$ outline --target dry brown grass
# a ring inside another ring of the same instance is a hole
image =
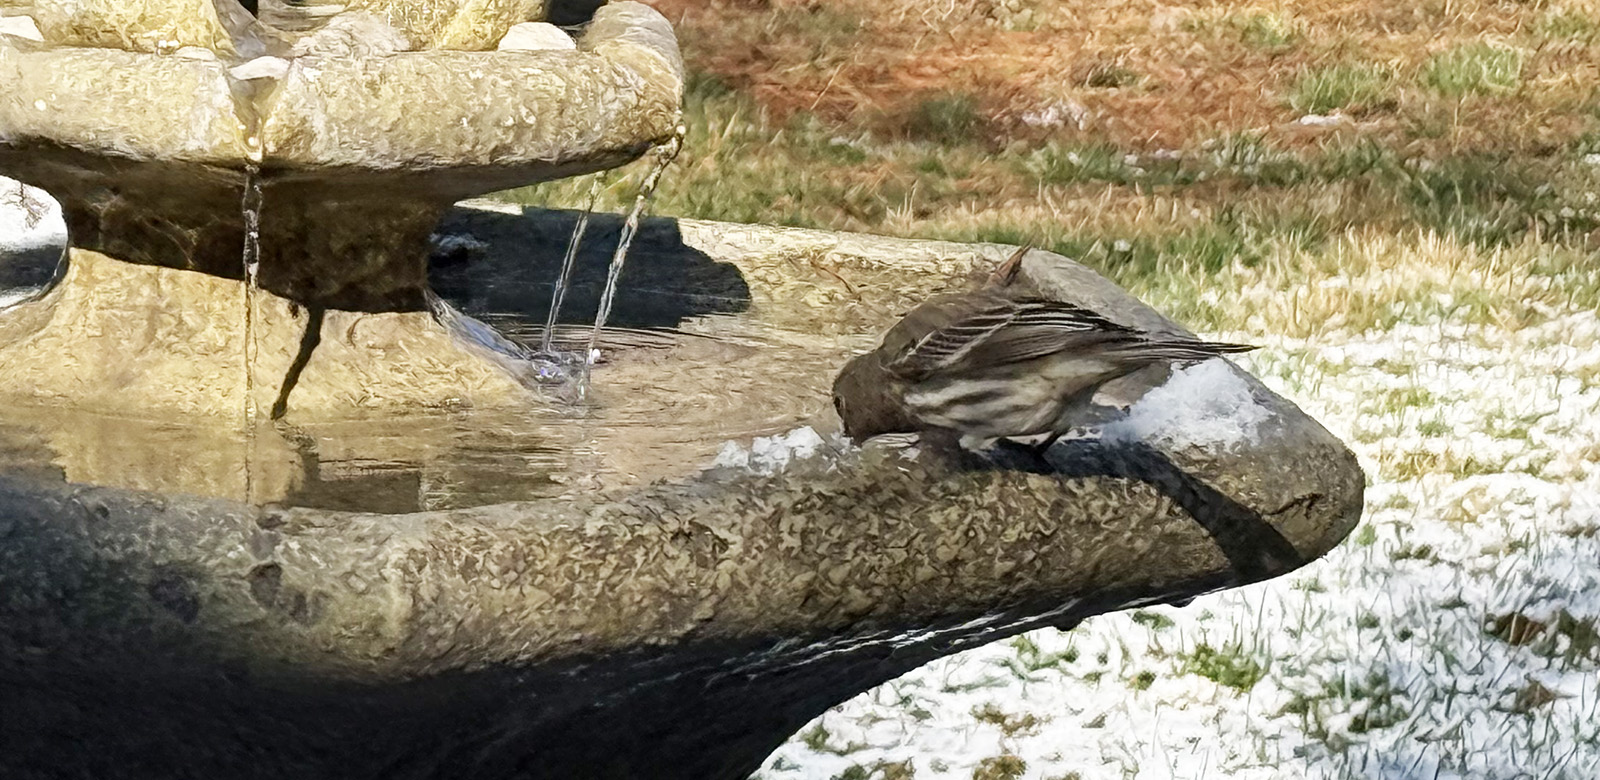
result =
[[[824,0],[653,0],[678,26],[691,67],[718,76],[756,99],[779,122],[798,112],[813,112],[829,122],[893,134],[922,101],[946,94],[971,95],[995,139],[1077,136],[1134,148],[1184,148],[1218,135],[1244,131],[1263,132],[1271,142],[1293,146],[1318,143],[1326,132],[1297,125],[1287,97],[1300,75],[1315,68],[1353,62],[1380,64],[1398,75],[1391,96],[1362,110],[1356,131],[1398,146],[1450,149],[1541,149],[1565,143],[1587,127],[1579,113],[1594,106],[1600,53],[1594,35],[1552,32],[1552,20],[1595,13],[1591,2],[1521,2],[1333,0],[1293,3],[1218,2],[1179,6],[1144,0],[1028,0],[1031,15],[1020,29],[997,2]],[[1418,73],[1436,53],[1479,40],[1510,47],[1524,54],[1521,84],[1509,93],[1461,98],[1440,95],[1418,84]],[[1041,127],[1038,116],[1052,110],[1079,120]]]
[[[1169,6],[1147,0],[921,0],[712,0],[653,0],[676,22],[693,77],[686,103],[689,142],[656,196],[657,213],[959,240],[1029,243],[1075,257],[1195,327],[1311,335],[1325,329],[1362,330],[1440,316],[1514,328],[1551,311],[1600,306],[1600,2],[1541,0],[1502,4],[1457,0],[1404,4],[1362,0]],[[531,203],[570,206],[582,202],[585,182],[557,182],[512,196]],[[1350,120],[1333,127],[1303,126],[1293,105],[1342,105]],[[614,211],[631,202],[638,169],[615,179],[600,207]],[[1019,25],[1017,8],[1035,12]]]

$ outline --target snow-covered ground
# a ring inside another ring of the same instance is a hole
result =
[[[42,191],[5,177],[0,177],[0,263],[6,255],[51,246],[64,245],[66,238],[65,226],[59,204]],[[0,310],[32,297],[39,292],[38,288],[0,288]]]
[[[59,204],[45,192],[8,178],[0,177],[0,253],[20,251],[64,243],[66,235]]]
[[[768,759],[760,778],[982,778],[1162,778],[1451,778],[1592,780],[1600,776],[1600,359],[1600,318],[1592,312],[1551,316],[1543,325],[1514,331],[1483,324],[1411,324],[1364,335],[1276,341],[1239,361],[1351,443],[1372,480],[1364,524],[1339,549],[1289,577],[1196,600],[1186,608],[1161,608],[1097,617],[1071,632],[1044,630],[941,660],[829,711]]]

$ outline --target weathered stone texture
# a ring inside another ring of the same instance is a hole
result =
[[[71,166],[75,161],[50,159],[58,146],[104,156],[237,166],[247,159],[246,130],[237,113],[224,66],[218,62],[152,55],[111,49],[43,49],[12,44],[0,37],[0,169],[50,190],[56,178],[45,172],[48,165]]]
[[[626,2],[605,6],[579,43],[580,52],[417,52],[365,58],[309,57],[293,60],[289,72],[275,88],[236,89],[223,62],[110,49],[38,48],[17,39],[0,39],[0,168],[53,192],[60,176],[83,163],[74,157],[53,160],[55,146],[99,156],[207,164],[239,170],[258,163],[263,170],[324,171],[322,177],[337,181],[352,171],[459,170],[457,176],[434,177],[432,188],[444,202],[498,189],[620,164],[676,132],[683,70],[670,25],[646,5]],[[414,186],[416,179],[401,177],[395,188]],[[8,162],[12,155],[27,155],[32,160]]]
[[[32,0],[32,13],[47,41],[55,45],[115,49],[137,52],[169,54],[184,46],[202,47],[228,56],[234,53],[233,43],[213,0]]]
[[[123,262],[84,250],[73,250],[65,278],[45,297],[9,310],[0,319],[0,375],[13,402],[68,406],[137,417],[181,415],[243,420],[247,402],[258,410],[271,410],[308,326],[308,310],[263,290],[247,297],[244,283],[207,274]],[[375,313],[332,311],[321,326],[322,341],[294,388],[295,409],[309,415],[363,411],[418,412],[449,406],[496,405],[527,399],[527,393],[498,363],[464,348],[426,311]],[[247,343],[255,365],[246,369]]]
[[[625,492],[421,513],[383,514],[276,508],[182,494],[288,495],[301,475],[288,439],[226,435],[276,400],[311,327],[323,335],[294,387],[293,408],[305,417],[520,402],[522,388],[492,360],[456,343],[426,311],[425,239],[450,201],[482,192],[619,165],[677,132],[684,74],[669,24],[649,7],[625,1],[601,8],[573,51],[487,53],[510,26],[550,12],[543,0],[366,3],[422,50],[361,58],[308,55],[244,81],[229,76],[230,57],[291,56],[294,38],[240,17],[236,4],[37,0],[41,29],[60,49],[0,38],[0,168],[59,197],[75,248],[66,277],[45,296],[0,315],[0,386],[10,410],[78,408],[171,420],[209,416],[224,434],[156,452],[115,447],[117,426],[70,428],[0,441],[29,468],[0,476],[0,771],[6,777],[570,777],[741,778],[797,726],[844,698],[939,656],[1036,627],[1282,574],[1334,545],[1360,517],[1362,477],[1349,451],[1291,404],[1254,384],[1253,397],[1272,417],[1259,440],[1228,453],[1186,447],[1052,448],[1046,473],[905,458],[880,446],[800,461],[773,476],[718,469]],[[684,244],[737,269],[752,305],[784,300],[792,325],[846,331],[984,268],[1006,249],[684,221]],[[1063,257],[1034,252],[1023,266],[1026,284],[1145,327],[1178,327]],[[243,200],[251,167],[262,190],[259,291],[245,284]],[[1143,374],[1118,390],[1134,399],[1161,378]],[[816,284],[843,269],[857,285]]]
[[[870,452],[858,459],[766,477],[726,472],[648,489],[620,501],[528,504],[396,517],[289,510],[253,510],[226,503],[0,480],[0,519],[9,543],[0,553],[2,648],[20,642],[69,679],[112,674],[131,665],[162,674],[141,685],[140,700],[167,704],[102,735],[107,746],[139,744],[151,735],[205,734],[203,759],[231,776],[329,776],[366,766],[423,774],[471,772],[476,777],[743,778],[791,730],[840,699],[943,654],[1042,625],[1068,625],[1100,611],[1184,596],[1245,581],[1201,524],[1150,484],[1114,477],[1063,478],[1011,472],[947,473]],[[1325,537],[1348,531],[1359,511],[1359,479],[1347,457],[1290,447],[1231,464],[1243,469],[1259,458],[1291,457],[1345,481],[1309,515]],[[97,704],[26,675],[11,685],[70,696],[91,724],[114,716]],[[222,721],[254,743],[276,746],[263,756],[216,733]],[[215,669],[234,684],[206,694],[201,684]],[[1312,540],[1290,537],[1306,557],[1321,553]],[[1250,504],[1285,502],[1280,494],[1240,497]],[[323,734],[309,746],[286,735]],[[126,690],[133,681],[113,678],[109,690]],[[499,713],[493,718],[460,718],[459,712]],[[99,701],[121,709],[122,697],[104,695]],[[33,693],[12,700],[32,708]]]
[[[467,196],[621,165],[677,132],[683,73],[672,29],[660,14],[637,2],[618,2],[600,9],[575,50],[501,53],[435,50],[366,57],[313,54],[289,60],[281,80],[273,67],[240,70],[251,79],[233,78],[224,59],[69,46],[43,47],[10,38],[0,39],[0,171],[47,190],[61,202],[73,246],[136,264],[199,272],[235,283],[173,282],[173,295],[157,291],[146,278],[190,279],[113,262],[97,265],[96,283],[131,296],[114,312],[110,296],[69,289],[31,306],[34,310],[91,298],[98,303],[73,314],[112,317],[110,327],[73,326],[57,315],[27,344],[0,347],[17,372],[3,381],[5,394],[110,409],[224,414],[241,399],[230,387],[244,358],[179,342],[183,329],[130,330],[115,323],[158,317],[185,324],[237,313],[246,232],[243,202],[252,180],[263,190],[259,212],[260,288],[292,305],[329,310],[328,329],[383,313],[412,324],[382,331],[395,345],[390,354],[429,354],[418,366],[350,369],[348,382],[375,382],[367,393],[315,381],[338,343],[321,346],[300,397],[306,405],[326,402],[344,410],[506,397],[510,378],[490,379],[468,366],[487,366],[425,321],[427,238],[446,206]],[[383,5],[390,18],[430,28],[440,41],[462,35],[464,20],[523,19],[543,14],[542,2]],[[163,30],[143,13],[182,17],[183,6],[79,4],[62,1],[51,7],[74,19],[106,18]],[[55,338],[62,344],[96,333],[113,340],[95,348],[109,363],[53,369],[37,346]],[[130,355],[148,353],[147,368],[171,372],[134,382],[149,392],[124,393],[115,380]],[[232,0],[220,0],[241,40],[287,49],[287,39],[262,39],[262,24],[234,19]],[[292,318],[280,318],[283,331],[263,330],[265,350],[293,331]],[[389,382],[434,382],[429,390],[383,385]],[[182,38],[190,54],[218,48]],[[479,47],[491,48],[509,22]],[[335,367],[362,365],[366,358],[353,357]]]
[[[366,10],[382,14],[397,28],[407,35],[419,49],[449,49],[467,51],[491,50],[511,26],[522,22],[543,20],[547,3],[543,0],[457,0],[453,2],[440,2],[436,0],[356,0],[348,6],[353,10]]]

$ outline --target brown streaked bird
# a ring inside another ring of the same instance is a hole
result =
[[[969,449],[996,439],[1048,435],[1043,447],[1067,430],[1067,412],[1088,398],[1103,383],[1158,362],[1197,361],[1255,349],[1246,345],[1208,342],[1175,334],[1149,332],[1115,323],[1088,309],[1051,300],[1013,295],[992,286],[988,289],[935,297],[916,307],[887,332],[877,350],[850,359],[834,382],[833,399],[847,435],[860,442],[878,434],[941,431],[956,434]]]

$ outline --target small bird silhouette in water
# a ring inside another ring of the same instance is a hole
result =
[[[964,447],[974,450],[995,439],[1048,436],[1039,446],[1042,450],[1067,430],[1070,411],[1089,399],[1101,384],[1160,362],[1196,361],[1255,349],[1247,345],[1208,342],[1176,334],[1155,333],[1115,323],[1088,309],[1057,301],[1017,295],[1010,288],[1026,246],[996,271],[986,289],[938,296],[919,305],[888,331],[877,349],[849,360],[834,382],[833,400],[847,435],[859,442],[883,433],[940,432],[956,435]]]

